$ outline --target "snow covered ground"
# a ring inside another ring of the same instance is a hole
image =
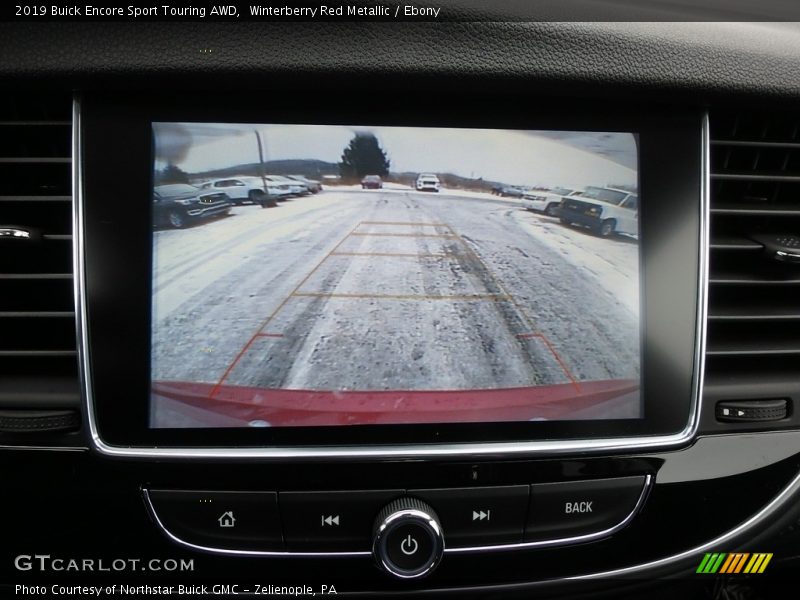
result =
[[[231,216],[182,229],[155,232],[153,379],[255,387],[321,390],[424,390],[509,388],[609,379],[637,379],[639,375],[638,282],[638,246],[635,240],[603,239],[522,209],[517,202],[488,194],[418,193],[409,189],[360,190],[338,186],[313,196],[288,201],[271,210],[249,205],[234,208]]]
[[[605,238],[598,237],[586,229],[562,225],[559,219],[527,211],[514,212],[514,217],[530,234],[562,255],[564,259],[593,278],[603,291],[626,306],[638,318],[640,303],[638,263],[639,265],[639,250],[638,241],[630,237],[620,236]]]

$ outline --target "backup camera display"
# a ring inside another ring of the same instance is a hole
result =
[[[150,427],[159,428],[276,427],[392,424],[637,419],[643,417],[640,389],[638,155],[635,133],[268,124],[154,123],[153,246]]]

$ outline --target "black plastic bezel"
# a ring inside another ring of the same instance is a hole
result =
[[[84,97],[81,104],[82,260],[88,348],[84,371],[98,435],[106,445],[123,447],[202,448],[367,446],[625,438],[670,435],[686,430],[696,402],[697,347],[702,333],[699,324],[702,218],[702,112],[660,110],[577,102],[547,103],[524,96],[475,94],[467,98],[434,91],[426,95],[376,92],[370,95],[326,94],[322,105],[317,94],[301,98],[266,94],[248,98],[227,94],[189,94],[167,97],[97,94]],[[363,124],[636,132],[639,142],[642,369],[643,419],[507,423],[229,429],[148,429],[150,370],[152,123],[160,121]]]

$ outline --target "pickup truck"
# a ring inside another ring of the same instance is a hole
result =
[[[638,237],[638,195],[632,192],[613,188],[588,186],[583,192],[564,198],[559,206],[558,212],[561,222],[568,225],[575,224],[586,227],[602,237],[607,237],[619,233]]]

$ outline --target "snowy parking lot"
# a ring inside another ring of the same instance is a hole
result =
[[[604,380],[636,380],[639,375],[638,293],[638,247],[635,240],[597,238],[584,231],[565,227],[555,219],[527,212],[515,201],[455,193],[427,194],[402,189],[365,191],[333,188],[318,195],[294,200],[269,211],[256,206],[236,206],[230,216],[180,230],[155,231],[153,379],[266,389],[331,390],[454,390],[516,388]]]

